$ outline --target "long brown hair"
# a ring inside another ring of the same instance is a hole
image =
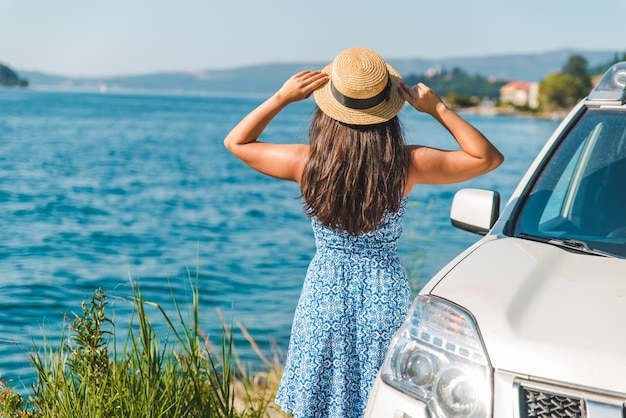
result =
[[[343,124],[328,116],[318,109],[313,116],[309,131],[311,151],[302,175],[301,188],[305,209],[308,216],[317,218],[322,224],[335,228],[342,229],[353,235],[374,231],[386,213],[394,213],[399,210],[405,187],[408,168],[408,154],[400,122],[397,116],[381,124],[360,126]]]

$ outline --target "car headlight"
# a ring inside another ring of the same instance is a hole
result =
[[[394,337],[381,371],[381,377],[386,383],[407,394],[423,401],[427,404],[432,416],[443,418],[469,417],[484,418],[491,416],[492,385],[492,370],[475,323],[471,315],[459,307],[438,298],[430,296],[418,296],[405,323]]]

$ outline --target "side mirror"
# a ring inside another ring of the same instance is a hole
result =
[[[499,216],[500,202],[500,194],[495,191],[479,189],[468,189],[460,189],[455,195],[451,206],[450,215],[452,225],[460,229],[481,235],[486,235],[495,223]]]

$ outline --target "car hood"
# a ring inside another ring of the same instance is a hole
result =
[[[626,394],[626,260],[608,258],[574,253],[546,244],[513,238],[501,238],[479,245],[454,267],[431,290],[432,294],[451,301],[465,308],[475,317],[492,365],[496,369],[509,371],[525,377],[543,379]]]

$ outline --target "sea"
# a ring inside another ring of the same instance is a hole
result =
[[[172,338],[163,315],[154,303],[173,319],[178,311],[190,313],[194,291],[199,295],[199,326],[210,341],[220,341],[223,332],[232,333],[235,350],[245,367],[258,368],[262,361],[242,332],[244,328],[268,358],[284,358],[289,339],[292,319],[309,261],[316,250],[309,219],[304,215],[298,185],[260,175],[230,154],[223,146],[223,137],[243,117],[266,98],[257,94],[159,94],[143,92],[94,92],[34,89],[0,89],[0,380],[22,392],[37,382],[31,355],[72,337],[67,327],[99,288],[107,294],[107,315],[115,322],[117,339],[124,339],[133,308],[133,288],[139,287],[146,302],[149,317],[160,339]],[[416,292],[444,265],[481,237],[452,227],[448,216],[454,192],[468,187],[498,190],[504,205],[528,167],[559,122],[518,116],[467,114],[463,116],[485,134],[503,153],[507,160],[496,171],[458,185],[417,186],[411,194],[399,251]],[[311,99],[288,106],[267,128],[261,140],[278,143],[305,143],[314,103]],[[458,147],[448,132],[430,117],[407,106],[399,113],[409,143],[452,149]]]

